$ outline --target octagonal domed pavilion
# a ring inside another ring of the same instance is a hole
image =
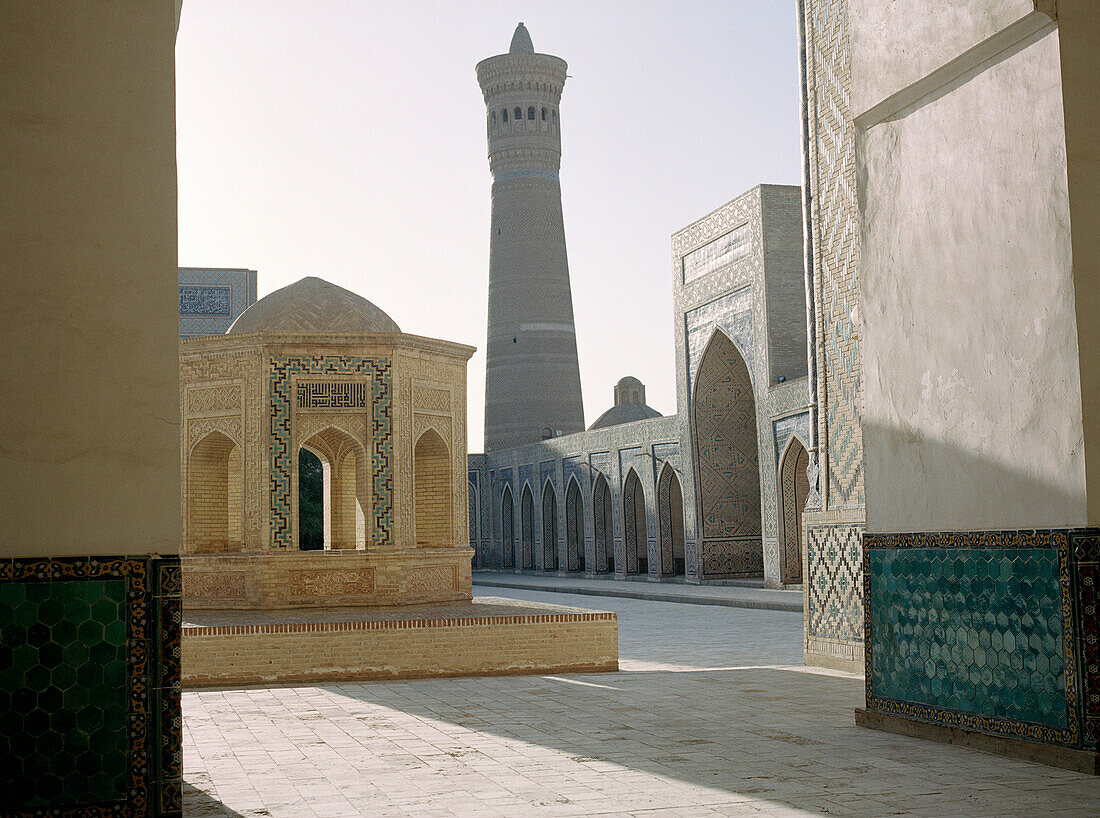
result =
[[[399,604],[470,599],[470,557],[466,516],[466,366],[474,347],[402,333],[391,317],[367,299],[319,278],[307,277],[262,298],[242,313],[224,335],[185,339],[180,344],[183,507],[182,551],[185,575],[185,603],[192,607],[264,608]],[[299,454],[304,449],[320,459],[323,469],[323,549],[302,551],[299,508]]]

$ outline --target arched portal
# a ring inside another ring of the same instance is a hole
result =
[[[454,545],[453,522],[453,499],[449,450],[437,431],[428,428],[417,441],[414,450],[414,521],[417,547],[450,547]]]
[[[188,460],[186,521],[187,525],[187,541],[184,545],[185,553],[220,553],[240,551],[242,546],[243,496],[243,470],[240,449],[232,439],[218,431],[211,431],[192,448]]]
[[[575,478],[571,478],[567,489],[566,498],[566,570],[572,572],[585,571],[585,551],[583,533],[584,514],[583,507],[583,500],[579,486]]]
[[[594,536],[595,556],[595,572],[600,573],[615,573],[612,494],[606,477],[601,473],[597,478],[593,493]]]
[[[543,571],[558,571],[557,549],[558,535],[557,506],[556,495],[552,484],[549,480],[544,484],[542,496],[542,532],[543,554]]]
[[[327,550],[366,549],[366,523],[369,506],[369,482],[366,453],[362,445],[348,433],[334,427],[327,427],[300,444],[300,448],[312,453],[321,461],[323,485],[323,547]],[[307,545],[302,539],[301,490],[301,474],[299,474],[298,514],[298,545],[301,550]]]
[[[534,570],[533,505],[533,498],[530,486],[525,484],[521,498],[521,543],[522,547],[521,568],[527,570]]]
[[[780,574],[782,583],[797,583],[802,581],[802,562],[800,537],[802,525],[802,516],[809,490],[807,474],[808,458],[807,450],[796,437],[792,437],[781,462],[779,479],[780,487],[780,519],[781,523]]]
[[[749,372],[743,357],[729,338],[721,332],[716,332],[704,353],[697,372],[692,409],[693,439],[697,478],[703,576],[736,575],[759,575],[763,570],[761,526],[759,462],[755,404]]]
[[[624,538],[626,557],[626,574],[648,574],[648,543],[645,500],[641,483],[635,471],[631,469],[628,473],[623,490],[624,518]]]
[[[501,505],[502,558],[502,568],[513,568],[515,564],[515,543],[514,506],[511,488],[506,485],[503,490]]]
[[[324,548],[325,536],[325,526],[324,477],[325,465],[318,455],[303,446],[299,452],[298,474],[299,542],[299,550],[320,550]]]
[[[684,531],[684,523],[682,493],[679,479],[671,465],[666,463],[662,470],[658,483],[658,511],[660,546],[661,572],[662,576],[683,576],[685,572]]]

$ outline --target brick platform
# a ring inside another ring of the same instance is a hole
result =
[[[187,611],[183,620],[182,676],[185,687],[261,685],[279,683],[461,676],[614,671],[618,669],[618,627],[615,613],[481,596],[468,603],[392,608],[349,608],[310,610],[251,611],[213,610]]]

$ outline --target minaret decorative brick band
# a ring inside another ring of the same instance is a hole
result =
[[[535,53],[529,33],[521,22],[513,35],[509,53],[488,58],[477,64],[477,75],[487,107],[488,157],[493,177],[490,258],[485,420],[485,451],[497,451],[585,429],[558,173],[561,154],[559,105],[568,65],[556,56]]]

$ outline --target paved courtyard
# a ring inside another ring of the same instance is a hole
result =
[[[455,679],[184,692],[185,814],[199,816],[479,816],[708,816],[751,815],[1100,816],[1100,779],[934,743],[855,728],[851,712],[862,700],[861,678],[801,666],[801,616],[796,613],[496,589],[481,594],[615,611],[619,615],[621,671],[615,674]]]

